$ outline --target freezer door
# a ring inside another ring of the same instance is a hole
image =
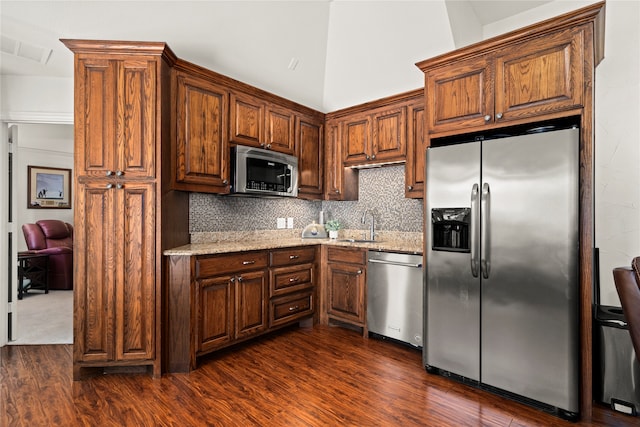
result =
[[[480,180],[480,142],[473,142],[464,144],[431,148],[427,151],[426,170],[425,222],[424,227],[427,246],[425,254],[425,344],[423,348],[423,359],[425,366],[437,368],[478,381],[480,370],[479,358],[480,279],[472,274],[471,257],[476,251],[462,251],[455,248],[448,250],[441,248],[434,250],[432,211],[445,209],[471,208],[472,190],[478,187]],[[471,233],[477,230],[477,224],[471,224]]]
[[[501,139],[484,141],[482,149],[482,174],[483,184],[482,207],[482,249],[481,258],[483,281],[482,285],[481,350],[481,382],[571,412],[578,412],[578,302],[578,165],[579,129],[563,130]]]

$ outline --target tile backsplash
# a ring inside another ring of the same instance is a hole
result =
[[[312,201],[284,198],[258,198],[214,195],[201,193],[191,193],[190,198],[190,233],[207,232],[261,230],[276,229],[277,217],[294,218],[294,229],[301,229],[312,222],[318,220],[320,211],[324,211],[324,219],[338,219],[346,229],[368,229],[369,218],[366,225],[361,223],[362,214],[366,209],[373,212],[378,230],[413,232],[422,232],[422,200],[404,198],[404,165],[359,170],[359,201]]]

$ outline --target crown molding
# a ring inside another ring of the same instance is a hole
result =
[[[9,123],[50,124],[73,124],[73,112],[66,113],[50,112],[8,112],[0,114],[0,121]]]

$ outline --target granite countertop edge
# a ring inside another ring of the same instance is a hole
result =
[[[207,255],[281,248],[317,245],[326,245],[343,247],[362,248],[372,250],[418,254],[422,254],[423,250],[422,246],[422,242],[414,240],[394,239],[383,239],[373,242],[355,242],[339,241],[339,239],[315,238],[298,238],[269,239],[261,240],[231,240],[208,242],[192,243],[163,251],[164,256],[184,256]]]

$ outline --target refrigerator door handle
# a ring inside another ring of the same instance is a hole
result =
[[[471,213],[470,224],[471,228],[470,237],[471,270],[473,277],[478,277],[478,271],[479,267],[478,256],[479,225],[478,220],[479,206],[478,208],[479,198],[479,187],[477,183],[473,185],[471,193]]]
[[[481,237],[480,235],[481,245],[480,249],[481,253],[481,267],[483,278],[488,279],[490,272],[490,254],[489,250],[490,246],[490,231],[489,227],[490,221],[490,188],[488,183],[483,184],[481,199]]]

